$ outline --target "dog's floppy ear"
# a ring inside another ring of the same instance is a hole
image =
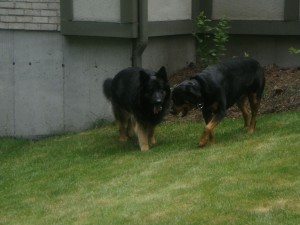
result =
[[[166,70],[164,66],[162,66],[156,74],[157,78],[159,78],[166,82],[167,82],[167,74]]]
[[[199,100],[202,96],[199,89],[194,86],[187,86],[187,95],[189,99],[192,102],[190,103],[197,104]]]
[[[140,83],[143,85],[143,84],[147,83],[150,79],[149,73],[148,75],[145,71],[141,70],[139,74]]]

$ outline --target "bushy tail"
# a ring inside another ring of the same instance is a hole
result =
[[[111,91],[112,80],[113,79],[110,78],[106,79],[103,83],[103,92],[107,99],[110,100],[111,100],[112,96],[112,89]]]

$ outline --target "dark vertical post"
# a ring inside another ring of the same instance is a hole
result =
[[[207,18],[211,18],[212,17],[213,5],[212,0],[197,0],[200,1],[200,12],[203,11],[204,11],[204,13]]]
[[[61,19],[61,21],[72,21],[73,19],[73,0],[63,0],[61,1],[60,2]]]
[[[299,0],[285,0],[284,11],[284,20],[287,21],[294,21],[299,20]]]
[[[149,35],[148,28],[148,0],[138,0],[138,36],[134,41],[133,46],[132,61],[132,65],[135,66],[141,67],[142,65],[142,55],[148,44]]]

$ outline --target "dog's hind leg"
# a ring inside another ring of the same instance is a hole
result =
[[[148,151],[149,149],[149,136],[148,129],[143,126],[137,122],[136,121],[135,130],[135,131],[138,137],[139,143],[139,144],[141,151]]]
[[[250,115],[247,105],[247,96],[243,96],[237,103],[238,108],[241,110],[244,120],[244,127],[249,128],[250,124]]]
[[[225,110],[222,110],[213,116],[211,120],[205,127],[202,135],[199,141],[199,147],[204,147],[207,143],[209,139],[213,140],[214,142],[213,130],[219,123],[224,117],[225,115]]]
[[[250,133],[254,132],[256,125],[256,116],[257,116],[260,104],[260,98],[257,98],[257,94],[255,93],[251,93],[248,97],[250,105],[251,111],[251,119],[250,124],[248,128],[248,132]]]
[[[155,138],[154,131],[155,127],[153,126],[148,128],[149,141],[149,145],[153,145],[156,144],[156,139]]]
[[[113,105],[113,110],[115,118],[119,128],[119,141],[121,141],[123,142],[128,140],[128,134],[127,130],[128,122],[130,119],[130,114],[127,112],[121,109],[117,106]]]
[[[133,130],[135,125],[135,121],[133,117],[132,116],[128,119],[126,131],[128,137],[132,136],[133,134]]]

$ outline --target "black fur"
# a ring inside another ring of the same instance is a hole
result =
[[[260,65],[256,60],[249,58],[236,58],[225,62],[209,67],[200,73],[195,74],[190,80],[186,80],[176,86],[173,91],[172,96],[173,101],[172,112],[174,114],[181,112],[185,115],[189,110],[196,107],[201,108],[206,124],[203,134],[199,142],[199,146],[204,146],[209,139],[214,142],[212,130],[221,120],[226,115],[226,110],[234,104],[237,103],[243,114],[245,123],[245,127],[247,127],[249,132],[254,132],[256,121],[256,117],[265,84],[265,79],[263,70]],[[246,99],[248,98],[252,114],[251,119],[246,106]]]
[[[113,79],[109,78],[105,80],[103,84],[103,92],[107,99],[111,101],[112,97],[112,87],[111,89],[112,84],[112,80]]]
[[[136,67],[128,68],[121,71],[112,79],[108,79],[104,81],[103,86],[104,94],[112,103],[114,115],[120,126],[120,140],[126,140],[129,134],[129,131],[132,125],[132,117],[137,123],[136,131],[138,135],[140,143],[140,147],[143,148],[141,142],[140,133],[152,132],[155,126],[160,123],[165,115],[170,103],[170,89],[165,68],[163,66],[156,74],[156,72]],[[151,134],[146,135],[151,138]],[[125,135],[124,129],[127,130]],[[146,148],[141,150],[147,150]]]

